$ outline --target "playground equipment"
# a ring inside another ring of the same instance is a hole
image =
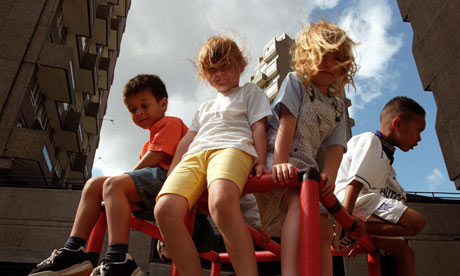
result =
[[[296,186],[300,186],[301,214],[300,248],[301,252],[301,276],[321,276],[320,255],[319,208],[319,201],[325,206],[333,217],[347,232],[356,235],[358,229],[356,221],[348,214],[333,194],[323,197],[319,191],[323,184],[320,180],[320,175],[315,169],[311,169],[307,172],[298,171],[297,178],[292,179],[287,185],[281,185],[273,182],[271,174],[266,174],[260,177],[250,177],[242,193],[251,193]],[[357,239],[357,244],[351,254],[367,254],[369,276],[380,276],[380,270],[379,257],[374,243],[366,234]],[[280,245],[272,240],[265,246],[262,242],[262,235],[256,230],[249,226],[248,227],[255,244],[266,250],[256,252],[257,262],[280,261]],[[107,227],[105,214],[102,209],[98,222],[93,229],[88,242],[87,250],[89,255],[96,260],[98,260]],[[162,238],[158,227],[147,221],[137,218],[131,214],[130,227],[161,241]],[[229,263],[230,259],[227,253],[210,252],[200,253],[200,257],[211,261],[211,276],[220,276],[221,263]],[[206,191],[186,217],[185,222],[190,233],[193,233],[195,213],[197,208],[207,214],[207,195]],[[351,253],[347,251],[343,253],[332,252],[334,256],[346,256]],[[170,275],[179,275],[172,263]],[[139,210],[138,205],[132,204],[132,210]]]

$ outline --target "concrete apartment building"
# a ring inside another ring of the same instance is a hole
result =
[[[459,125],[460,113],[460,97],[458,81],[460,77],[460,19],[458,15],[460,11],[460,0],[446,1],[420,0],[397,0],[403,21],[410,22],[414,33],[412,50],[423,87],[427,91],[432,91],[437,107],[436,130],[447,169],[450,180],[455,182],[456,189],[460,191],[460,129]]]
[[[106,104],[125,26],[127,13],[130,7],[130,0],[23,0],[19,1],[7,0],[0,3],[0,31],[3,38],[0,43],[0,170],[1,178],[14,179],[14,183],[50,186],[66,186],[66,178],[77,178],[82,183],[90,177],[95,153],[98,146],[102,121],[106,111]]]

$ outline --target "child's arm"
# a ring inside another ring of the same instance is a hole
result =
[[[178,144],[172,161],[169,168],[167,176],[169,176],[175,167],[181,160],[183,155],[185,154],[188,149],[189,145],[190,145],[197,134],[197,132],[193,131],[188,131]]]
[[[327,195],[333,192],[335,188],[335,182],[337,174],[343,155],[344,150],[341,145],[330,145],[326,147],[326,151],[323,169],[321,173],[321,178],[325,181],[325,185],[323,187],[321,191],[323,195]]]
[[[165,158],[166,154],[165,152],[159,151],[147,151],[147,152],[139,161],[133,169],[133,171],[147,167],[155,167]]]
[[[255,172],[257,177],[259,177],[266,172],[265,162],[266,160],[267,141],[266,136],[266,130],[267,118],[265,117],[251,125],[252,134],[254,143],[254,146],[258,156],[258,160],[254,167]]]
[[[348,184],[346,188],[345,195],[343,203],[343,206],[347,212],[352,216],[353,212],[357,198],[363,186],[363,184],[357,180],[353,180],[352,182]],[[355,218],[358,222],[358,227],[359,231],[356,233],[356,237],[358,237],[366,233],[366,231],[365,227],[363,223],[360,219],[355,217]]]
[[[296,119],[282,103],[280,106],[280,121],[279,126],[276,137],[274,149],[274,157],[272,171],[272,176],[275,183],[277,183],[279,180],[283,186],[285,183],[289,183],[289,178],[295,177],[295,170],[294,166],[288,162],[291,145],[294,136],[296,125]]]

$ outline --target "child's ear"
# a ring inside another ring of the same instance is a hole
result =
[[[401,129],[401,125],[402,121],[401,117],[395,117],[392,121],[392,125],[393,129],[399,131]]]
[[[165,112],[167,109],[168,102],[168,98],[166,97],[165,97],[161,99],[159,104],[162,111]]]

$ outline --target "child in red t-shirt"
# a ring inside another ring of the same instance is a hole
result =
[[[139,162],[135,166],[132,171],[116,176],[102,176],[89,179],[84,187],[71,234],[63,248],[54,251],[50,257],[38,265],[29,275],[84,275],[90,272],[93,268],[84,248],[92,229],[99,217],[101,202],[104,201],[107,217],[109,245],[106,256],[99,267],[94,269],[92,275],[142,275],[142,272],[128,252],[130,213],[130,201],[143,201],[148,208],[155,206],[155,199],[164,182],[178,143],[188,130],[180,118],[165,116],[168,102],[168,95],[164,84],[158,76],[152,75],[139,75],[128,81],[123,90],[123,98],[135,124],[141,128],[150,130],[150,139],[142,148]]]

